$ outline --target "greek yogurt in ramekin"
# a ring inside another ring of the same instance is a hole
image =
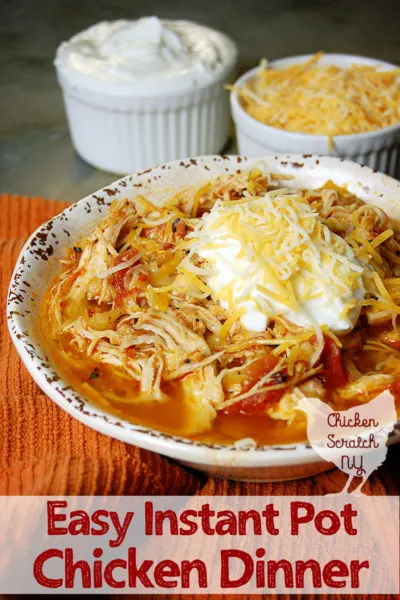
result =
[[[117,173],[127,173],[186,156],[219,152],[226,142],[229,132],[229,112],[228,97],[222,86],[231,76],[236,63],[237,51],[235,44],[223,33],[189,21],[160,20],[155,17],[147,17],[134,21],[121,20],[99,23],[76,35],[58,47],[55,62],[59,81],[62,88],[72,141],[78,153],[88,162],[96,167]]]

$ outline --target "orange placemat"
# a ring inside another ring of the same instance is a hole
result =
[[[19,252],[28,235],[41,223],[64,209],[66,204],[59,201],[6,195],[0,195],[0,469],[0,494],[82,495],[101,494],[141,494],[268,495],[317,495],[340,490],[344,486],[345,477],[340,471],[333,470],[321,475],[293,482],[267,483],[244,483],[211,478],[183,468],[163,457],[112,439],[94,431],[70,417],[44,395],[28,375],[11,343],[6,326],[5,301],[9,280]],[[370,494],[400,495],[400,445],[390,448],[386,462],[370,479],[363,489]]]

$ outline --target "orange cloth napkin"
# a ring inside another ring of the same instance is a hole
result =
[[[10,277],[19,252],[28,235],[39,225],[65,208],[66,204],[53,200],[4,195],[0,195],[0,494],[59,495],[93,495],[108,494],[131,495],[187,494],[220,495],[317,495],[340,490],[344,486],[345,476],[336,469],[321,475],[292,482],[266,483],[243,483],[212,478],[183,468],[166,458],[107,437],[83,425],[64,412],[43,394],[30,377],[20,361],[8,335],[5,314],[5,301]],[[390,448],[385,464],[370,479],[364,487],[366,493],[400,495],[400,445]],[[235,595],[236,600],[247,597],[242,595]],[[328,596],[314,596],[320,599]]]

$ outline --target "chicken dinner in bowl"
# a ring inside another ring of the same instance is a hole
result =
[[[41,312],[42,331],[53,359],[75,387],[92,402],[128,420],[192,438],[229,443],[249,437],[262,445],[305,439],[305,417],[295,406],[302,395],[321,398],[339,410],[370,399],[386,388],[398,395],[400,334],[395,329],[400,307],[400,246],[394,225],[381,208],[369,205],[329,181],[320,189],[285,189],[285,176],[254,169],[217,177],[198,187],[166,191],[161,205],[147,194],[113,202],[109,213],[92,233],[68,251],[59,274],[44,297]]]

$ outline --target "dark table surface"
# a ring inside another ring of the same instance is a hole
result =
[[[75,200],[109,183],[116,176],[92,168],[76,156],[70,142],[62,101],[52,62],[58,43],[99,20],[119,18],[133,18],[154,14],[161,17],[192,19],[220,29],[232,36],[239,46],[239,71],[243,72],[258,62],[261,57],[274,58],[318,51],[360,54],[400,64],[400,2],[396,0],[233,0],[149,0],[145,3],[132,0],[0,0],[0,191]]]

